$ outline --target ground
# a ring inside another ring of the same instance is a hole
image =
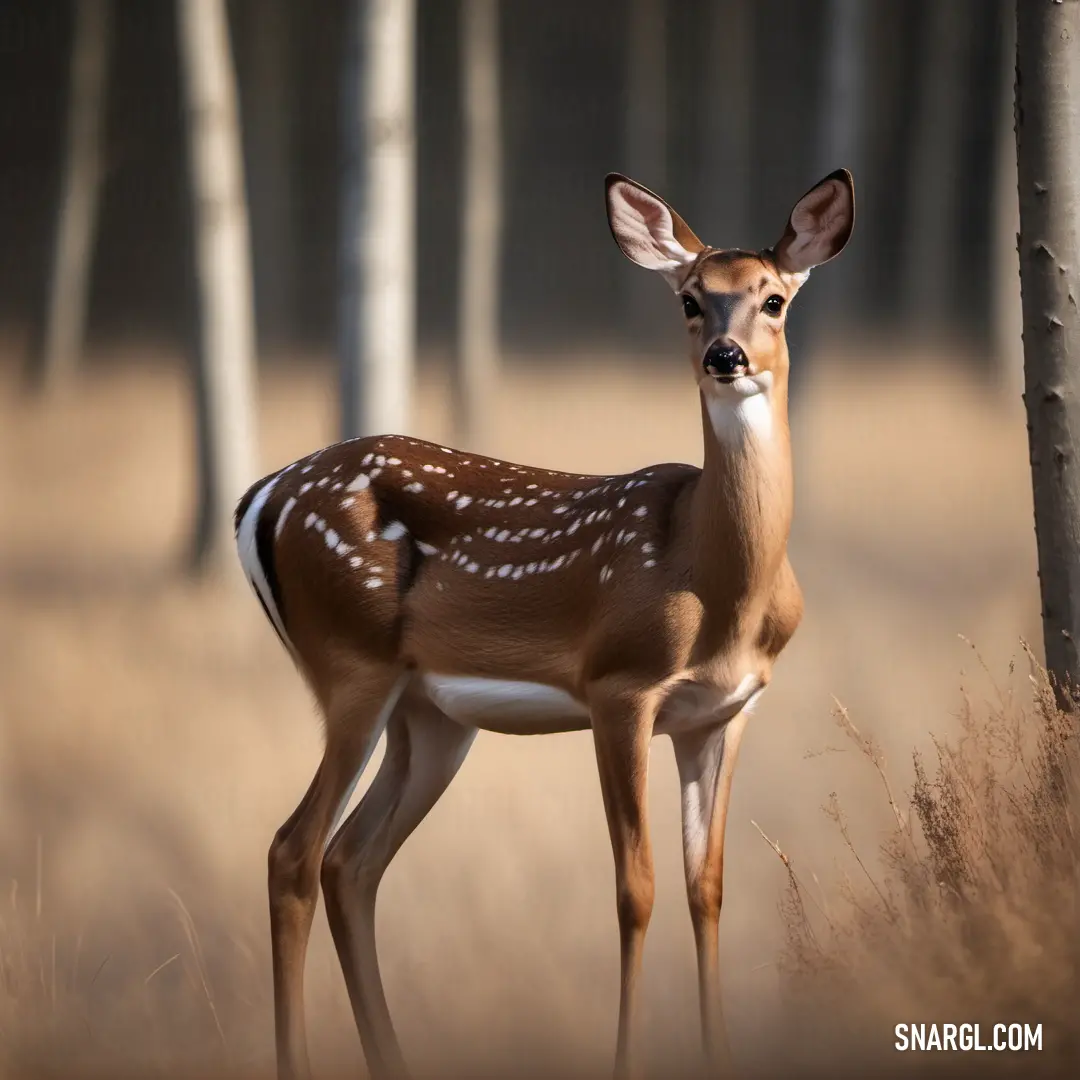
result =
[[[43,405],[20,398],[9,367],[0,393],[0,852],[0,1075],[74,1068],[180,1075],[193,1066],[260,1070],[273,1060],[264,861],[272,834],[300,797],[318,760],[321,731],[307,695],[251,594],[227,587],[189,586],[176,577],[192,500],[189,396],[178,368],[131,349],[98,361],[65,399]],[[728,835],[721,945],[728,1018],[736,1055],[752,1072],[785,1051],[775,966],[783,869],[750,820],[827,879],[839,852],[819,806],[834,789],[845,802],[857,842],[874,847],[886,808],[852,753],[806,754],[843,743],[830,715],[834,694],[884,747],[899,788],[909,783],[911,748],[948,729],[972,655],[957,634],[974,638],[991,668],[1003,672],[1022,635],[1039,640],[1027,441],[1019,398],[977,383],[949,353],[867,358],[852,348],[817,367],[795,421],[797,506],[791,557],[806,593],[806,615],[749,727],[736,777]],[[560,1062],[606,1070],[614,1044],[618,954],[610,852],[589,733],[528,739],[482,734],[452,788],[393,864],[379,900],[382,971],[406,1056],[426,1073]],[[697,398],[681,360],[630,367],[612,355],[513,358],[479,452],[571,471],[614,471],[666,460],[701,461]],[[657,739],[649,778],[658,897],[646,947],[642,1028],[645,1051],[660,1076],[698,1037],[693,949],[683,887],[675,769],[669,742]],[[328,367],[269,370],[262,383],[263,472],[331,440],[336,412]],[[308,1006],[316,1070],[363,1061],[321,911],[309,963]],[[416,434],[448,442],[446,381],[435,364],[420,379]]]

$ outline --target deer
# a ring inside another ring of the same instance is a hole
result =
[[[854,180],[843,168],[822,179],[795,204],[779,241],[762,251],[707,247],[663,198],[619,173],[606,176],[607,221],[618,247],[634,263],[659,274],[675,294],[685,320],[691,373],[700,401],[704,464],[659,463],[620,475],[572,474],[507,462],[401,435],[366,436],[326,446],[256,482],[236,505],[235,524],[240,564],[269,621],[312,693],[325,726],[324,752],[307,792],[274,837],[267,858],[277,1062],[280,1080],[309,1077],[303,997],[305,955],[320,890],[369,1070],[376,1079],[408,1075],[382,985],[375,936],[376,897],[388,865],[457,775],[479,730],[519,736],[591,730],[613,856],[621,973],[615,1052],[616,1078],[640,1071],[631,1044],[643,946],[654,903],[654,873],[646,800],[651,740],[661,734],[672,739],[680,786],[685,882],[696,949],[703,1053],[712,1070],[725,1073],[732,1065],[721,1001],[718,931],[722,899],[725,827],[736,760],[750,712],[771,680],[774,664],[801,621],[804,601],[786,550],[794,514],[785,315],[812,268],[834,259],[848,243],[854,223]],[[385,756],[367,792],[338,828],[356,785],[384,732]]]

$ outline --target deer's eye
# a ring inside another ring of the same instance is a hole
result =
[[[775,317],[781,313],[784,305],[784,298],[777,294],[773,294],[766,299],[763,306],[763,310],[768,314]]]
[[[702,313],[698,304],[694,298],[688,294],[683,294],[681,298],[684,314],[687,319],[691,319],[700,316]]]

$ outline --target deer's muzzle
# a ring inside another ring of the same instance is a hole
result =
[[[729,380],[749,373],[749,363],[741,347],[730,341],[718,340],[710,345],[703,359],[703,366],[706,373],[720,380]]]

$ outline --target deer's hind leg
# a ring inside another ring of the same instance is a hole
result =
[[[405,1067],[387,1005],[378,962],[375,935],[375,911],[378,886],[396,853],[447,789],[467,754],[478,731],[450,720],[425,697],[407,692],[391,717],[384,760],[368,792],[331,841],[322,864],[322,883],[328,917],[370,1071],[374,1078],[406,1076]]]
[[[348,695],[350,723],[341,722],[340,710],[332,702],[327,709],[327,739],[323,758],[303,799],[274,837],[268,856],[268,879],[278,1072],[281,1080],[300,1080],[311,1075],[307,1052],[303,996],[304,966],[319,886],[319,873],[325,845],[373,751],[404,686],[404,677],[399,670],[382,667],[361,673]]]

